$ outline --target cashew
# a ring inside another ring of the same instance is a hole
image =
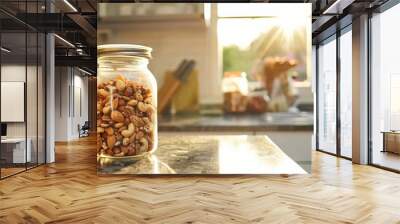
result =
[[[138,104],[138,109],[142,112],[153,112],[155,111],[152,105],[150,104],[148,104],[140,102]]]
[[[136,93],[138,94],[135,94],[135,98],[139,101],[143,101],[143,97],[140,93]]]
[[[125,146],[126,146],[130,143],[130,139],[126,137],[124,138],[123,139],[122,145],[123,144]]]
[[[118,132],[122,132],[123,130],[127,130],[127,127],[125,126],[123,126],[119,128],[118,131]]]
[[[128,126],[128,130],[125,130],[121,131],[121,135],[127,138],[129,138],[134,132],[134,127],[133,123],[130,123]]]
[[[140,111],[142,112],[146,112],[146,108],[147,109],[144,103],[143,102],[139,102],[137,106]]]
[[[109,106],[105,106],[107,107],[104,107],[102,111],[104,115],[105,114],[109,114],[111,110],[111,107]]]

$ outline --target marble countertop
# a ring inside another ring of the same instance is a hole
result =
[[[204,131],[209,132],[254,132],[277,131],[313,131],[313,114],[306,112],[300,112],[298,113],[276,113],[254,114],[232,115],[233,114],[223,115],[206,116],[196,115],[187,115],[167,116],[159,117],[159,121],[158,128],[160,132],[200,132]]]
[[[266,136],[257,136],[239,135],[231,136],[227,135],[217,136],[174,136],[161,134],[159,137],[159,145],[157,151],[152,155],[144,157],[138,160],[120,159],[98,158],[98,174],[103,175],[119,174],[132,175],[165,174],[305,174],[306,172],[295,162],[288,156]]]

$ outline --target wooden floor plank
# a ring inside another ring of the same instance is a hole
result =
[[[372,167],[352,164],[351,162],[318,152],[313,152],[312,174],[287,176],[244,176],[210,177],[193,176],[187,177],[128,177],[124,176],[100,177],[96,174],[96,160],[95,139],[85,138],[68,144],[57,144],[56,153],[56,163],[40,167],[0,181],[0,223],[211,223],[400,223],[400,175]]]

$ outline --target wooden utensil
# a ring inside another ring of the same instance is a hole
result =
[[[169,74],[167,73],[165,77],[164,83],[158,92],[159,99],[158,106],[158,112],[161,113],[164,111],[167,106],[178,89],[182,82],[184,82],[192,71],[194,67],[195,63],[193,60],[188,61],[184,60],[179,66],[177,70],[173,74]]]

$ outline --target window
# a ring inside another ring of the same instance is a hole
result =
[[[398,52],[400,52],[400,45],[397,43],[400,38],[400,33],[393,27],[397,27],[400,20],[400,6],[399,4],[379,14],[375,14],[371,20],[372,37],[371,50],[372,69],[371,76],[371,109],[370,113],[371,119],[371,134],[372,146],[371,161],[373,164],[397,170],[400,170],[400,105],[398,97],[400,94],[400,65],[398,59]]]
[[[219,44],[221,45],[223,53],[223,72],[246,72],[252,79],[259,74],[263,60],[269,57],[286,57],[297,60],[298,64],[292,71],[292,75],[298,83],[305,83],[309,86],[310,74],[309,70],[311,53],[308,39],[311,34],[310,29],[310,8],[308,4],[218,4],[218,28]]]
[[[341,156],[352,158],[352,38],[351,25],[342,31],[340,38],[340,123],[340,150]]]
[[[336,78],[337,74],[336,69],[336,36],[333,36],[323,43],[319,45],[318,52],[318,100],[318,137],[318,149],[324,151],[331,153],[336,153],[336,93],[337,95],[336,86]]]

